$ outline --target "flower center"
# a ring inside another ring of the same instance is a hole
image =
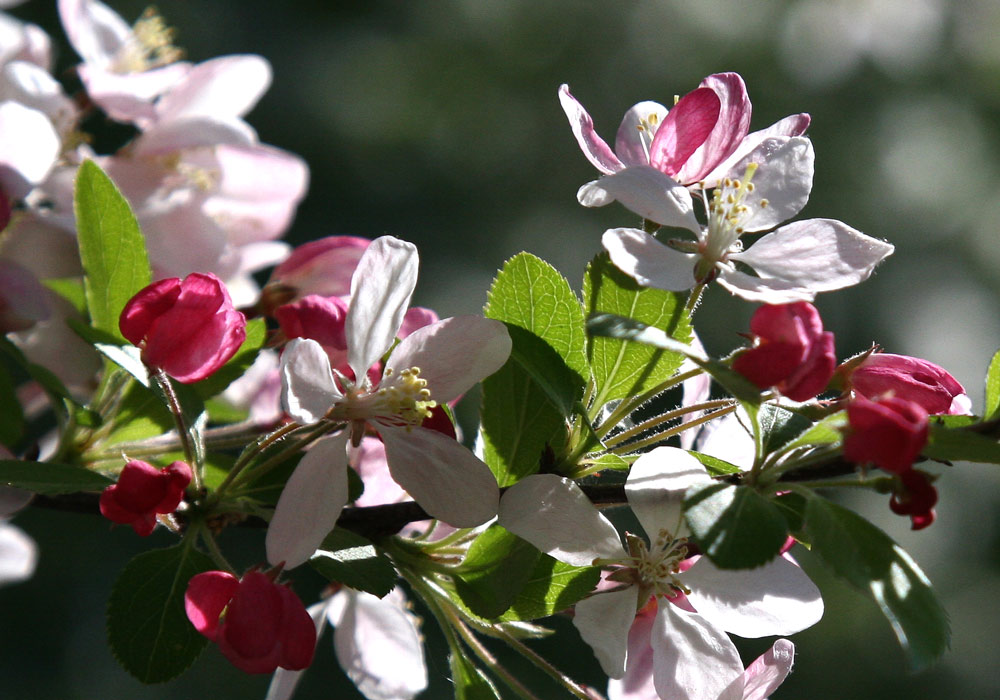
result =
[[[702,257],[709,263],[714,264],[725,260],[728,255],[738,249],[739,239],[744,232],[744,226],[753,217],[753,209],[746,202],[747,196],[755,190],[752,180],[758,168],[758,164],[750,162],[742,179],[725,178],[719,187],[714,190],[708,209],[707,232],[702,247]],[[756,205],[762,208],[768,207],[768,200],[762,198]]]
[[[113,67],[113,71],[124,74],[138,73],[173,63],[181,59],[183,52],[173,45],[174,30],[168,26],[154,8],[148,7],[132,28],[132,37],[119,51]]]
[[[327,415],[332,419],[356,421],[379,418],[390,424],[409,429],[419,425],[427,418],[431,416],[431,410],[438,405],[432,398],[425,379],[420,378],[420,367],[412,367],[401,370],[398,374],[391,368],[386,369],[377,388],[371,391],[348,390],[344,400],[335,405]]]

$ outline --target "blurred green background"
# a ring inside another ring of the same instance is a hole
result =
[[[985,368],[1000,343],[1000,166],[1000,4],[993,0],[683,0],[588,2],[581,0],[461,0],[369,2],[162,0],[158,6],[193,61],[230,53],[260,53],[274,65],[274,85],[248,119],[263,141],[303,155],[312,170],[311,188],[288,237],[293,243],[333,234],[394,235],[416,242],[423,258],[417,301],[447,315],[480,311],[492,275],[507,257],[526,249],[550,261],[577,286],[605,228],[632,224],[633,216],[617,205],[590,211],[576,204],[575,189],[596,175],[576,146],[555,95],[564,81],[592,114],[600,134],[611,140],[623,112],[635,102],[650,98],[668,104],[712,72],[732,70],[744,75],[754,106],[755,130],[796,111],[811,112],[817,166],[814,193],[802,216],[836,218],[898,247],[872,279],[852,289],[823,295],[817,302],[844,358],[878,342],[889,351],[928,358],[952,370],[981,407]],[[953,649],[935,668],[910,675],[889,628],[870,601],[831,578],[803,552],[800,559],[824,592],[828,612],[821,623],[794,638],[798,652],[795,670],[775,698],[1000,698],[1000,657],[994,639],[1000,627],[1000,477],[994,468],[956,463],[941,480],[937,523],[913,534],[906,519],[891,515],[884,496],[866,495],[849,502],[905,546],[930,576],[953,620]],[[145,688],[121,670],[104,644],[104,604],[119,569],[135,554],[167,536],[159,532],[149,544],[96,518],[27,511],[16,522],[39,541],[42,559],[33,582],[0,590],[0,669],[4,700],[50,698],[263,698],[268,679],[244,676],[210,648],[178,682]],[[723,353],[738,344],[753,307],[713,288],[696,319],[709,350]],[[359,698],[336,666],[327,632],[298,698]],[[539,647],[581,680],[602,686],[589,650],[562,620],[563,634]],[[451,696],[440,638],[427,622],[432,699]],[[13,13],[37,22],[62,41],[53,3],[33,0]],[[248,564],[263,557],[259,539],[231,534]],[[130,22],[138,17],[147,3],[121,0],[110,4]],[[298,589],[308,603],[321,582],[305,578]],[[63,42],[57,65],[61,72],[77,60]],[[755,641],[744,646],[746,663],[767,644]]]

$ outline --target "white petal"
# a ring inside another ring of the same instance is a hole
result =
[[[743,700],[742,678],[744,669],[736,648],[727,635],[700,615],[683,611],[668,602],[661,600],[651,635],[651,642],[654,653],[654,685],[660,697],[675,700]]]
[[[104,4],[95,0],[59,0],[58,7],[61,21],[68,38],[73,47],[86,62],[104,65],[111,61],[119,50],[132,35],[132,31],[124,19]]]
[[[593,504],[574,481],[552,474],[537,474],[526,477],[509,488],[501,499],[498,522],[509,531],[526,540],[543,552],[561,561],[576,566],[588,566],[597,558],[618,560],[626,556],[619,534],[613,525]]]
[[[427,674],[420,635],[414,615],[396,603],[392,593],[382,600],[368,593],[346,590],[337,595],[347,595],[347,600],[336,624],[334,635],[334,645],[337,658],[345,672],[368,700],[410,700],[427,687]]]
[[[688,530],[683,519],[682,504],[686,490],[691,486],[712,481],[701,462],[684,450],[672,447],[659,447],[639,457],[632,466],[625,487],[627,498],[630,506],[651,540],[656,539],[660,529],[665,528],[675,537],[688,536]]]
[[[649,116],[656,115],[651,124],[662,124],[668,113],[667,107],[653,101],[644,101],[635,105],[625,113],[616,135],[615,150],[617,155],[626,166],[649,165],[648,146],[656,132],[646,135],[644,131],[649,123]]]
[[[750,424],[749,418],[741,406],[734,412],[706,424],[698,438],[697,450],[703,453],[726,461],[737,466],[748,468],[752,465],[756,448],[752,435],[746,426]]]
[[[347,456],[346,449],[349,430],[318,441],[306,452],[284,487],[267,530],[266,541],[267,560],[274,566],[284,561],[286,570],[293,568],[308,560],[333,528],[348,498]]]
[[[420,367],[420,377],[426,380],[432,398],[440,404],[448,402],[464,393],[476,383],[496,371],[506,362],[511,350],[511,341],[505,325],[501,322],[473,315],[450,318],[419,328],[399,343],[385,365],[397,372],[410,367]]]
[[[342,396],[335,383],[327,354],[319,343],[310,339],[293,339],[287,346],[281,357],[280,368],[282,385],[281,402],[287,413],[296,421],[302,423],[313,423],[318,421]]]
[[[837,220],[825,219],[812,219],[792,223],[762,237],[747,250],[730,256],[730,260],[738,260],[752,267],[761,278],[779,280],[813,292],[831,291],[854,285],[868,278],[877,264],[892,253],[894,248],[891,244],[868,236]]]
[[[485,464],[457,441],[436,431],[418,427],[407,429],[379,424],[378,429],[385,445],[386,457],[392,477],[403,488],[433,517],[455,527],[475,527],[495,517],[499,506],[499,488],[493,474]]]
[[[812,187],[814,168],[814,151],[810,139],[803,137],[773,137],[766,139],[731,170],[730,177],[743,178],[749,163],[757,163],[758,167],[752,179],[754,189],[743,202],[752,210],[751,218],[742,225],[746,232],[767,230],[796,215],[806,205]],[[767,199],[767,206],[762,206],[761,201]]]
[[[642,217],[665,226],[685,228],[697,233],[701,230],[694,213],[691,195],[687,189],[662,172],[650,166],[634,166],[606,176],[583,187],[578,193],[578,200],[585,206],[601,206],[615,200]]]
[[[60,149],[60,139],[48,117],[40,111],[26,107],[17,102],[7,101],[0,103],[0,183],[9,197],[20,198],[26,195],[32,187],[42,181],[51,170]]]
[[[299,681],[305,670],[294,671],[279,667],[274,673],[266,695],[265,700],[289,700],[293,695]],[[333,598],[308,606],[307,611],[315,623],[317,640],[320,638],[326,622],[328,609]]]
[[[766,128],[749,134],[745,137],[735,151],[704,178],[705,188],[710,189],[716,187],[719,181],[728,175],[733,170],[735,165],[755,149],[766,139],[770,137],[790,136],[800,136],[808,126],[810,117],[806,114],[795,114],[786,117]]]
[[[699,613],[726,631],[747,638],[791,634],[810,627],[822,617],[824,606],[819,590],[799,567],[784,557],[778,557],[762,567],[746,570],[721,570],[705,557],[701,557],[690,569],[680,575],[683,584],[692,590],[687,598]]]
[[[345,334],[347,339],[349,363],[360,383],[369,368],[391,347],[406,311],[417,279],[418,255],[415,245],[389,236],[383,236],[373,241],[364,252],[352,277],[350,306],[346,317]]]
[[[157,120],[164,122],[184,117],[201,116],[224,118],[242,117],[254,106],[269,86],[271,81],[271,68],[266,59],[255,55],[234,55],[215,58],[198,64],[191,69],[183,82],[160,99],[156,106]]]
[[[700,373],[682,383],[682,407],[688,407],[705,402],[710,398],[711,382],[711,376],[705,372]],[[699,434],[699,430],[687,430],[680,435],[681,448],[690,449],[694,446],[695,437]],[[702,354],[706,354],[704,347],[695,331],[692,331],[692,340],[690,344],[694,349]],[[686,357],[678,371],[679,375],[698,368],[692,360]],[[681,422],[686,423],[702,416],[704,411],[686,413]]]
[[[37,547],[33,539],[26,534],[20,529],[4,522],[0,522],[0,584],[17,582],[26,580],[32,576],[35,570],[37,561]]]
[[[810,301],[814,299],[815,291],[801,287],[793,282],[780,279],[756,277],[736,270],[723,270],[717,279],[718,283],[736,296],[748,301],[769,304],[782,304],[797,301]]]
[[[791,670],[794,659],[794,644],[787,639],[778,639],[770,649],[748,666],[744,675],[744,691],[743,700],[766,700],[781,684]]]
[[[620,678],[624,675],[629,631],[635,617],[638,591],[636,587],[630,586],[624,589],[598,593],[575,604],[573,623],[585,642],[591,647],[603,670],[610,678]]]
[[[671,249],[644,231],[628,228],[608,229],[602,237],[602,245],[608,252],[614,265],[633,278],[640,284],[670,291],[685,291],[695,285],[694,272],[696,256]]]
[[[659,700],[653,684],[653,652],[650,641],[656,614],[655,610],[649,611],[645,608],[636,615],[628,633],[627,652],[624,676],[619,679],[609,679],[607,696],[609,700]]]

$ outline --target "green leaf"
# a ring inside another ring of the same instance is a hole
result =
[[[936,460],[947,461],[964,461],[996,464],[1000,464],[1000,442],[995,438],[990,437],[965,429],[950,429],[931,421],[928,442],[922,452],[923,456]]]
[[[64,464],[19,460],[0,460],[0,484],[16,487],[35,492],[50,495],[88,491],[101,491],[115,481],[104,475],[81,467]]]
[[[691,487],[687,492],[684,503],[686,521],[701,549],[718,567],[726,569],[752,568],[765,564],[779,554],[787,538],[788,529],[786,520],[780,509],[771,501],[749,487],[717,483]]]
[[[704,465],[711,476],[720,476],[730,474],[739,473],[743,471],[740,467],[719,458],[692,450],[687,451]]]
[[[6,366],[0,364],[0,417],[0,443],[9,447],[14,447],[22,437],[25,426],[24,414],[19,400],[16,393],[14,382]]]
[[[628,471],[631,465],[624,459],[618,455],[613,453],[605,453],[597,458],[588,469],[591,467],[597,469],[610,469],[620,471]]]
[[[459,650],[452,649],[449,659],[452,679],[455,686],[455,700],[501,700],[501,696],[494,683]]]
[[[685,356],[704,370],[717,382],[745,404],[755,405],[760,403],[761,398],[760,391],[750,381],[721,362],[712,359],[694,348],[667,335],[664,331],[637,320],[615,314],[597,313],[591,315],[587,321],[587,330],[590,336],[616,339],[666,350],[671,353]]]
[[[588,315],[611,314],[628,317],[658,329],[665,329],[664,335],[686,347],[691,338],[690,320],[684,309],[684,298],[676,293],[650,288],[644,288],[613,265],[606,253],[601,253],[589,265],[584,279],[583,294],[584,302]],[[676,349],[641,345],[630,343],[614,337],[592,335],[588,340],[587,350],[597,390],[595,404],[599,406],[609,401],[638,395],[668,379],[676,372],[683,360],[683,352]]]
[[[808,546],[808,542],[803,530],[808,499],[799,492],[787,492],[776,497],[773,502],[781,511],[785,518],[790,532],[797,540]]]
[[[474,540],[454,579],[456,591],[468,608],[477,615],[487,619],[497,618],[511,606],[518,594],[528,581],[535,563],[542,554],[530,544],[495,523],[488,528]]]
[[[787,451],[794,448],[817,445],[838,444],[843,438],[843,432],[848,423],[846,411],[839,411],[824,418],[804,431],[797,437],[784,446]]]
[[[985,404],[983,413],[984,419],[988,420],[996,417],[1000,410],[1000,350],[993,357],[989,365],[986,380]]]
[[[600,578],[600,569],[596,567],[576,567],[559,561],[547,555],[542,554],[535,563],[523,587],[517,595],[509,609],[501,616],[502,620],[508,621],[531,620],[548,616],[567,609],[593,591]]]
[[[340,582],[352,588],[370,593],[381,598],[390,592],[395,585],[397,573],[389,559],[366,538],[342,528],[336,528],[329,534],[309,561],[310,565],[322,575],[331,581]]]
[[[188,621],[184,609],[184,596],[188,583],[193,576],[216,568],[210,558],[194,549],[188,540],[173,547],[146,552],[132,559],[123,570],[115,584],[108,605],[108,637],[112,652],[126,670],[144,683],[164,682],[177,676],[192,664],[208,641]]]
[[[93,161],[85,161],[79,169],[76,181],[74,199],[81,259],[85,273],[85,285],[87,304],[93,326],[122,339],[118,324],[120,314],[128,300],[150,283],[151,275],[144,239],[129,204],[110,180]]]
[[[583,313],[578,299],[563,276],[546,262],[528,253],[520,253],[507,261],[497,276],[489,292],[484,314],[488,318],[503,321],[508,327],[512,342],[511,358],[543,389],[547,397],[567,416],[572,415],[574,404],[581,398],[588,369],[585,348],[585,335]]]
[[[24,355],[20,349],[4,337],[0,337],[0,351],[4,352],[11,361],[39,384],[52,400],[53,405],[58,410],[65,412],[64,402],[79,407],[78,403],[71,396],[68,390],[59,378],[47,368],[29,361]]]
[[[760,406],[758,418],[763,436],[763,448],[765,454],[774,452],[802,434],[812,426],[811,421],[798,413],[772,403],[765,403]]]
[[[851,511],[818,497],[809,500],[806,510],[805,529],[814,550],[836,574],[860,590],[868,592],[888,619],[900,643],[908,654],[911,663],[917,670],[927,666],[944,653],[950,642],[950,630],[947,614],[938,601],[927,578],[908,554],[881,530]]]

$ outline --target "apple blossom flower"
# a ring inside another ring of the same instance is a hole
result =
[[[856,366],[844,367],[847,385],[856,394],[869,399],[890,395],[916,402],[930,414],[966,414],[970,412],[971,402],[962,385],[949,373],[940,366],[923,359],[887,353],[874,352],[867,355]]]
[[[938,499],[937,490],[932,484],[927,474],[919,470],[910,469],[896,475],[896,484],[889,504],[892,511],[897,514],[910,516],[913,530],[918,530],[927,527],[933,523],[935,519],[934,507]]]
[[[894,246],[863,234],[841,222],[828,219],[814,219],[791,223],[761,237],[744,251],[741,238],[744,234],[765,231],[798,213],[806,203],[812,184],[814,155],[810,140],[800,137],[768,137],[736,165],[706,202],[708,222],[702,227],[695,216],[690,191],[651,166],[632,166],[582,187],[580,201],[587,206],[602,206],[616,199],[638,215],[665,226],[685,228],[694,233],[696,241],[672,241],[666,245],[642,230],[629,228],[609,229],[601,239],[614,264],[642,285],[678,292],[714,280],[742,299],[772,304],[812,300],[816,293],[849,287],[868,278],[877,263],[892,253]],[[738,270],[737,262],[751,267],[757,277]]]
[[[683,97],[670,109],[651,101],[638,103],[626,112],[617,133],[614,152],[595,132],[592,119],[583,107],[570,93],[567,84],[559,87],[559,99],[578,143],[588,160],[604,174],[612,174],[637,165],[650,165],[684,186],[703,182],[710,186],[727,173],[726,163],[730,165],[746,155],[767,136],[800,136],[809,125],[809,115],[791,115],[762,131],[748,134],[751,115],[751,106],[743,79],[735,72],[711,74],[693,91]]]
[[[758,308],[751,319],[750,327],[756,341],[753,347],[739,354],[733,361],[733,369],[748,379],[760,389],[774,387],[783,395],[795,401],[805,401],[814,397],[825,389],[833,375],[836,364],[833,333],[824,330],[818,310],[809,302],[796,302],[782,305],[765,305]]]
[[[788,557],[779,557],[759,568],[748,570],[721,570],[703,556],[691,562],[686,545],[688,533],[680,508],[687,488],[712,481],[698,461],[684,450],[662,446],[640,457],[632,466],[625,488],[628,502],[651,542],[630,534],[625,550],[613,525],[592,505],[574,481],[551,474],[530,475],[509,488],[501,500],[499,524],[555,558],[577,566],[596,564],[616,569],[608,578],[624,585],[615,589],[600,591],[576,604],[574,624],[610,678],[623,678],[629,662],[630,632],[637,612],[654,596],[658,608],[649,628],[648,644],[652,649],[652,683],[659,696],[692,700],[737,700],[744,697],[743,665],[727,632],[744,637],[791,634],[814,624],[822,616],[823,604],[817,588]]]
[[[347,442],[359,443],[368,427],[377,432],[384,443],[389,470],[394,480],[433,517],[460,528],[479,525],[495,515],[500,494],[494,475],[484,463],[452,438],[420,425],[437,404],[450,401],[502,366],[510,353],[511,343],[504,324],[477,316],[452,317],[415,330],[392,349],[377,384],[371,380],[368,372],[393,346],[417,279],[417,252],[413,245],[386,235],[372,242],[362,257],[352,279],[351,299],[345,322],[347,361],[355,379],[333,370],[328,355],[317,341],[298,338],[289,343],[281,359],[283,403],[288,414],[299,423],[342,422],[347,429],[316,442],[305,454],[283,490],[267,532],[268,561],[291,568],[306,561],[332,527],[347,499]]]
[[[184,492],[193,477],[190,467],[184,461],[176,461],[161,470],[142,460],[129,460],[121,471],[117,483],[106,487],[101,495],[99,504],[102,515],[115,523],[130,525],[137,534],[144,537],[150,535],[156,525],[156,515],[171,513],[177,508],[184,496]]]
[[[357,687],[360,693],[370,700],[411,700],[427,687],[427,676],[418,619],[409,609],[409,605],[401,589],[395,588],[383,598],[344,587],[328,598],[308,609],[316,625],[318,639],[328,621],[334,628],[334,647],[338,662]],[[265,700],[289,700],[302,673],[280,669],[275,672]]]
[[[887,397],[872,401],[858,396],[847,405],[847,412],[849,427],[844,439],[843,449],[844,459],[859,464],[871,463],[886,471],[896,474],[903,474],[910,469],[926,444],[929,432],[927,412],[921,405],[903,398]]]
[[[142,349],[142,359],[147,365],[159,368],[181,383],[192,383],[210,376],[232,357],[244,341],[246,320],[242,313],[235,310],[226,288],[218,278],[210,274],[192,273],[183,280],[172,278],[157,281],[137,293],[125,306],[120,317],[119,327],[125,338]]]
[[[24,61],[33,63],[46,70],[50,69],[52,60],[51,40],[45,31],[38,26],[30,23],[26,23],[5,13],[0,13],[0,67],[12,61]],[[4,7],[8,7],[18,3],[7,3]]]
[[[196,575],[189,581],[185,596],[185,610],[188,618],[199,633],[218,644],[220,650],[233,665],[248,673],[272,673],[279,667],[294,670],[306,668],[312,661],[316,640],[316,632],[313,622],[299,598],[288,586],[274,583],[267,574],[249,570],[240,580],[228,572],[210,571]]]

